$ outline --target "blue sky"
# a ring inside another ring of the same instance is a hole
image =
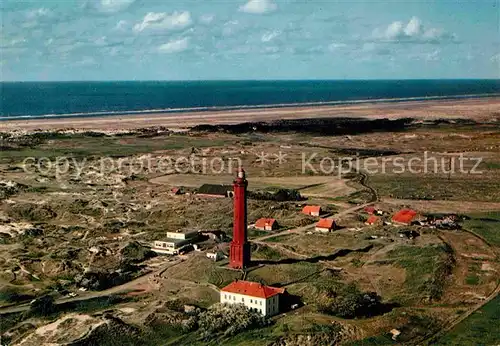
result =
[[[174,80],[197,79],[362,79],[449,78],[500,78],[500,4],[498,0],[357,1],[273,0],[79,0],[2,0],[0,71],[2,80]]]

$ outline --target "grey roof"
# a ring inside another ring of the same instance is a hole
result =
[[[203,184],[197,191],[198,194],[203,194],[216,195],[227,196],[228,192],[229,191],[233,191],[233,186],[231,185],[225,185],[207,184]]]

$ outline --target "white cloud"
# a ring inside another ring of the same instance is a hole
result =
[[[499,53],[495,55],[493,55],[490,59],[490,61],[496,63],[500,64],[500,53]]]
[[[35,9],[28,12],[27,13],[26,17],[29,19],[35,20],[39,18],[48,17],[50,17],[52,14],[51,10],[50,10],[46,8],[38,8],[40,9]]]
[[[170,15],[164,12],[160,13],[150,12],[146,14],[141,23],[135,24],[133,30],[136,32],[141,32],[147,30],[159,31],[168,30],[178,30],[183,29],[189,27],[192,23],[191,15],[188,11],[180,12],[175,11]]]
[[[215,18],[215,16],[211,14],[205,14],[199,17],[200,21],[200,22],[204,24],[210,24]]]
[[[332,43],[328,46],[328,50],[331,52],[337,51],[338,50],[347,46],[346,44],[342,43]]]
[[[263,42],[269,42],[271,41],[280,35],[281,33],[282,32],[276,30],[274,31],[267,32],[262,35],[261,40]]]
[[[114,30],[118,30],[122,31],[125,30],[128,25],[128,22],[125,20],[121,20],[119,21],[118,21],[114,28],[116,29]]]
[[[455,34],[448,33],[441,29],[433,28],[426,29],[419,18],[413,16],[407,24],[401,21],[396,21],[392,23],[384,30],[376,29],[373,33],[373,37],[379,40],[395,42],[404,42],[427,43],[437,43],[447,41],[451,42],[456,40]]]
[[[94,57],[86,56],[80,60],[75,62],[73,65],[78,66],[85,66],[96,65],[97,63],[97,62]]]
[[[409,36],[410,37],[419,36],[423,30],[423,26],[419,18],[415,17],[412,17],[411,19],[404,30],[405,35]]]
[[[189,39],[187,38],[181,38],[183,39],[173,40],[159,46],[158,49],[161,53],[166,53],[168,54],[173,53],[177,53],[182,52],[188,49],[189,45]]]
[[[222,34],[225,36],[229,36],[233,35],[237,31],[237,27],[238,27],[240,23],[236,20],[225,22],[222,29]]]
[[[106,36],[102,36],[93,41],[96,46],[98,46],[103,47],[107,45],[108,45],[108,41]]]
[[[241,6],[240,6],[239,10],[242,12],[253,14],[261,14],[270,13],[276,11],[278,6],[270,0],[250,0],[245,4]]]
[[[440,55],[440,50],[435,50],[429,53],[425,54],[424,59],[427,61],[436,61],[440,60],[439,53]]]
[[[24,38],[15,38],[11,40],[10,40],[9,44],[6,45],[8,46],[12,46],[21,45],[27,42],[28,41]]]
[[[108,14],[115,13],[122,11],[128,8],[131,4],[135,2],[135,0],[100,0],[96,3],[95,3],[93,7],[99,12]]]

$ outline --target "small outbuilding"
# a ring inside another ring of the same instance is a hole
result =
[[[306,205],[302,210],[302,213],[307,215],[314,216],[320,216],[321,211],[321,207],[319,206]]]
[[[182,190],[178,187],[174,187],[170,190],[170,194],[173,195],[178,195],[182,194]]]
[[[255,226],[256,229],[270,231],[275,230],[278,226],[276,219],[270,218],[261,218],[256,221]]]
[[[222,252],[218,251],[216,252],[210,252],[206,254],[207,258],[208,258],[216,262],[224,258],[224,254]]]
[[[316,224],[315,229],[317,232],[321,232],[326,233],[333,231],[335,228],[335,221],[332,219],[320,219],[320,221]]]
[[[370,215],[370,218],[369,216],[365,223],[367,225],[373,225],[380,222],[381,221],[380,218],[374,215]]]
[[[364,208],[364,211],[369,214],[375,214],[376,210],[376,208],[372,206],[368,206]]]

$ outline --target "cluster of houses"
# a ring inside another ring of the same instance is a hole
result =
[[[279,225],[276,219],[272,218],[259,218],[253,226],[255,229],[267,231],[272,231],[278,229]],[[314,229],[318,232],[326,233],[335,230],[336,225],[334,219],[322,218],[317,222]],[[322,211],[320,206],[311,205],[307,205],[302,208],[302,213],[306,215],[317,217],[321,215]]]

